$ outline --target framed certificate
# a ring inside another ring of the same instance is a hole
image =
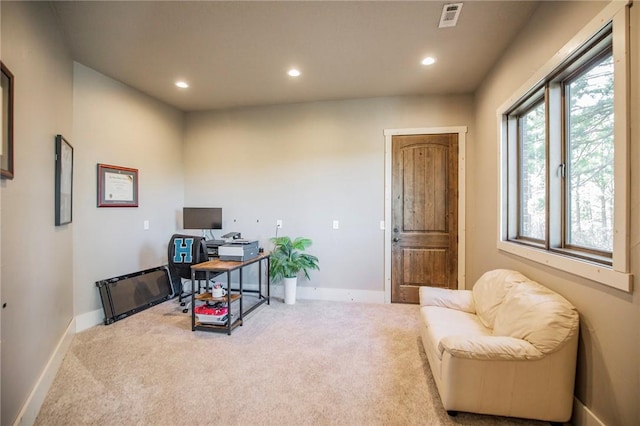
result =
[[[138,207],[138,170],[136,169],[102,164],[98,164],[98,207]]]

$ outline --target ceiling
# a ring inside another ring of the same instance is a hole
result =
[[[181,110],[191,111],[316,101],[404,95],[429,95],[473,93],[505,48],[527,21],[539,2],[524,1],[467,1],[462,7],[457,26],[452,28],[437,28],[445,1],[300,1],[296,2],[196,1],[52,1],[51,5],[61,24],[74,60]],[[438,62],[427,67],[420,62],[425,56],[434,56]],[[302,74],[295,79],[285,73],[292,67],[298,68]],[[181,89],[173,85],[178,79],[190,83],[189,89]]]

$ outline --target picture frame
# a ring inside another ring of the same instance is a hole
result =
[[[2,118],[2,139],[0,147],[0,177],[4,179],[14,179],[14,77],[5,64],[0,61],[0,66],[1,72],[0,77],[0,89],[2,101],[0,105],[0,114]]]
[[[58,226],[64,225],[72,222],[73,180],[73,146],[61,135],[56,135],[55,140],[55,225]]]
[[[98,184],[98,196],[97,207],[138,207],[138,169],[102,164],[97,164]]]

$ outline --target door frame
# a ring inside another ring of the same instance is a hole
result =
[[[457,126],[453,127],[414,128],[392,129],[384,129],[385,143],[385,180],[384,237],[384,293],[385,303],[391,303],[391,225],[392,215],[391,211],[392,157],[392,137],[400,135],[445,134],[458,133],[458,139],[458,289],[465,289],[465,253],[466,241],[465,228],[466,206],[465,201],[466,197],[465,193],[466,183],[465,174],[466,140],[467,126]]]

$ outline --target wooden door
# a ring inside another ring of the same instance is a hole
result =
[[[426,286],[449,288],[457,288],[457,259],[458,175],[458,134],[392,136],[392,223],[391,302],[419,303],[419,287]]]

